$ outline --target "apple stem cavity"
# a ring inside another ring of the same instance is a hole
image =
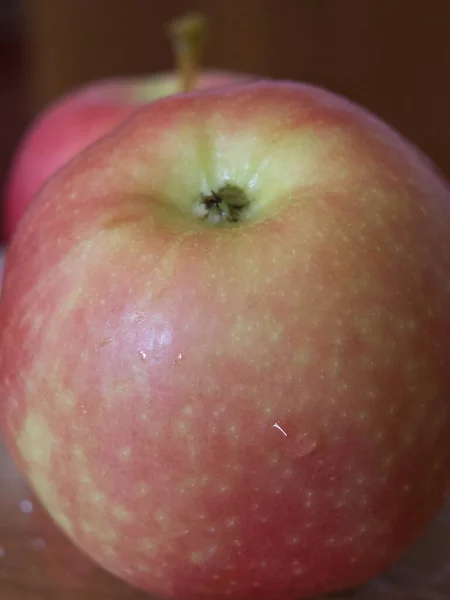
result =
[[[168,29],[177,64],[181,92],[189,92],[195,87],[198,71],[199,64],[201,59],[204,47],[206,34],[206,18],[200,14],[195,13],[186,15],[171,22]]]
[[[249,200],[243,190],[236,186],[227,184],[217,191],[212,191],[206,195],[202,195],[200,199],[194,206],[194,214],[199,218],[213,225],[219,226],[236,224],[242,221],[245,217],[250,205]]]

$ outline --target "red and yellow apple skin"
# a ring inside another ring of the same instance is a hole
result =
[[[19,146],[13,160],[4,194],[4,240],[10,242],[19,221],[27,207],[46,180],[74,156],[117,126],[137,108],[143,104],[179,91],[178,76],[172,72],[155,75],[146,79],[140,78],[130,78],[103,80],[90,84],[75,91],[54,103],[37,118]],[[198,89],[227,85],[233,82],[247,80],[249,76],[218,71],[205,71],[199,75],[196,85]]]
[[[450,193],[446,183],[421,153],[375,117],[340,97],[312,86],[282,82],[263,82],[166,98],[144,108],[61,170],[43,189],[23,219],[8,252],[0,311],[0,410],[2,427],[11,451],[55,521],[81,549],[112,573],[162,598],[183,599],[295,600],[357,585],[383,570],[411,544],[442,505],[450,468],[450,368]],[[241,189],[250,201],[237,224],[200,218],[205,200],[232,185]]]

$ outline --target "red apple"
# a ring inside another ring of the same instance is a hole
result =
[[[40,115],[32,125],[20,145],[14,158],[4,195],[5,233],[5,241],[10,241],[18,223],[29,203],[49,177],[74,156],[118,125],[140,105],[164,96],[177,93],[179,82],[176,73],[168,72],[151,77],[146,80],[139,78],[128,78],[98,81],[76,90],[67,96],[56,101]],[[199,76],[196,86],[200,89],[225,85],[235,81],[247,79],[247,76],[217,71],[206,71]]]
[[[178,599],[293,600],[357,585],[384,569],[413,541],[441,506],[450,472],[450,368],[450,189],[427,158],[380,120],[343,98],[306,84],[262,82],[164,98],[142,109],[113,132],[73,160],[45,186],[25,216],[8,252],[0,314],[0,413],[8,445],[50,514],[73,541],[107,570],[162,597]]]

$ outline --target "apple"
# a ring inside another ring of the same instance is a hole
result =
[[[442,505],[450,472],[450,234],[450,189],[432,163],[416,148],[371,113],[332,93],[307,84],[265,81],[163,98],[141,109],[110,134],[80,154],[45,185],[22,220],[7,255],[0,311],[0,415],[8,446],[50,514],[77,546],[110,572],[164,599],[294,600],[357,586],[389,566],[420,534]]]
[[[147,78],[128,78],[108,79],[94,82],[82,87],[59,99],[42,112],[27,131],[14,156],[4,194],[5,241],[10,242],[19,221],[30,202],[48,178],[75,155],[118,125],[140,105],[179,91],[179,83],[177,75],[172,71]],[[239,79],[244,80],[246,76],[218,71],[204,71],[198,78],[196,86],[200,89],[228,84]]]

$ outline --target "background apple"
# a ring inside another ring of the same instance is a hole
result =
[[[140,110],[119,128],[76,157],[44,187],[22,221],[8,253],[0,311],[0,383],[1,421],[8,446],[56,522],[78,546],[111,572],[164,598],[188,599],[293,600],[356,585],[387,567],[418,535],[442,504],[450,469],[449,421],[450,375],[450,190],[427,158],[378,119],[344,99],[312,86],[281,82],[264,82],[164,98]]]

